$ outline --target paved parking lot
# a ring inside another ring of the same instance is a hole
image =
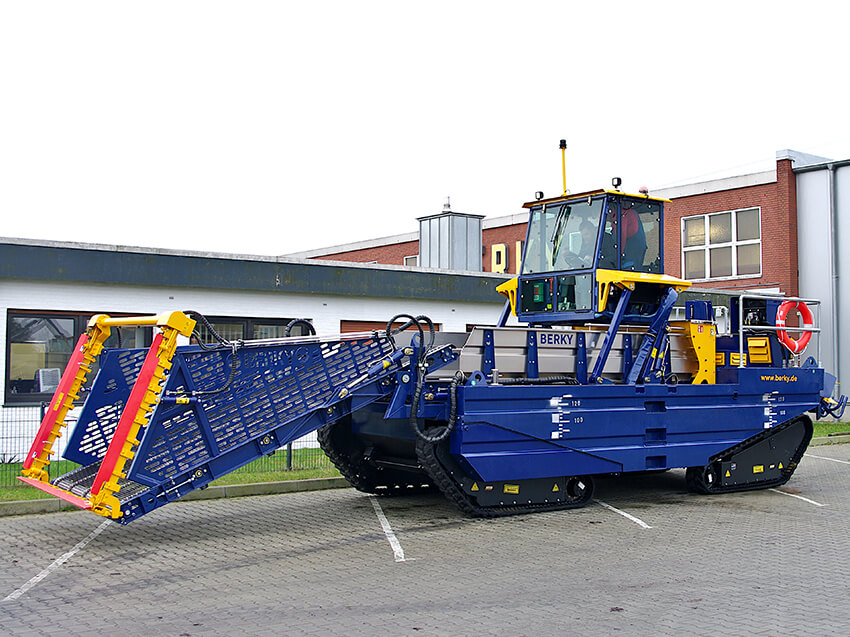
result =
[[[768,491],[709,497],[685,493],[683,472],[675,471],[629,479],[604,479],[598,486],[595,502],[584,509],[491,520],[467,519],[438,496],[376,500],[351,489],[171,504],[124,528],[83,512],[0,519],[0,634],[159,634],[456,635],[462,634],[523,635],[671,635],[850,634],[850,445],[812,448],[784,492]]]

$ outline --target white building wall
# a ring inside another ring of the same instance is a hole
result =
[[[814,170],[797,173],[798,247],[800,295],[821,300],[821,355],[823,367],[846,381],[839,386],[839,391],[846,394],[850,389],[850,331],[846,328],[850,320],[850,257],[841,254],[850,244],[850,166],[835,166],[831,185],[829,164]],[[832,208],[835,212],[832,237],[830,232]]]
[[[400,312],[428,315],[435,323],[440,323],[445,331],[464,331],[468,323],[493,324],[498,318],[501,307],[496,297],[493,304],[425,299],[415,300],[380,297],[326,296],[277,292],[267,293],[250,291],[183,288],[168,288],[149,286],[123,286],[4,280],[0,284],[1,327],[5,335],[6,310],[14,309],[54,310],[97,313],[120,312],[135,314],[155,314],[176,310],[194,310],[203,314],[242,317],[295,317],[312,319],[319,335],[339,333],[340,320],[383,321]]]
[[[850,393],[850,331],[848,327],[850,323],[850,257],[847,252],[850,247],[850,166],[843,166],[836,169],[834,177],[835,182],[836,234],[835,250],[837,278],[836,282],[838,326],[836,331],[839,361],[838,368],[846,383],[841,386],[845,394]]]
[[[801,297],[821,300],[821,356],[823,365],[829,370],[835,370],[835,361],[830,344],[834,341],[835,329],[832,318],[834,305],[831,293],[831,277],[829,261],[827,229],[829,222],[829,204],[826,171],[816,171],[797,174],[798,242],[799,288]]]
[[[0,332],[5,340],[8,309],[54,310],[71,312],[153,314],[177,310],[193,310],[211,316],[257,317],[264,318],[293,317],[312,319],[318,334],[338,334],[341,320],[384,321],[401,312],[414,315],[426,314],[445,331],[466,331],[466,324],[496,324],[501,308],[496,298],[494,304],[465,302],[451,302],[429,299],[414,300],[372,297],[334,296],[188,288],[172,288],[152,286],[128,286],[30,281],[4,280],[0,282]],[[22,457],[27,451],[16,438],[14,443],[0,435],[0,455]],[[37,430],[37,422],[28,424],[27,437],[31,441]],[[6,346],[0,348],[0,368],[5,373]],[[64,436],[58,443],[59,454],[63,451]],[[68,420],[75,420],[72,413]]]

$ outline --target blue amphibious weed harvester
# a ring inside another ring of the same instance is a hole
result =
[[[323,450],[353,486],[365,492],[390,495],[437,489],[469,516],[492,516],[580,507],[592,498],[595,476],[685,467],[688,488],[706,494],[775,487],[789,481],[813,435],[810,414],[840,416],[847,398],[831,399],[835,379],[810,356],[804,360],[780,344],[775,318],[779,305],[803,300],[749,295],[728,296],[724,334],[718,331],[715,308],[708,300],[679,301],[689,282],[662,274],[662,200],[610,189],[530,202],[527,240],[520,275],[498,287],[508,302],[496,327],[477,327],[467,334],[436,333],[427,317],[400,315],[389,321],[386,331],[329,337],[311,336],[178,346],[178,336],[190,337],[200,316],[176,312],[150,317],[114,318],[98,314],[81,336],[24,465],[23,481],[125,524],[315,430]],[[63,457],[81,466],[51,482],[46,471],[53,445],[96,360],[100,367],[82,406]],[[112,330],[132,325],[154,325],[157,331],[151,349],[102,349]],[[417,330],[403,342],[396,319]],[[521,326],[506,326],[511,314]]]

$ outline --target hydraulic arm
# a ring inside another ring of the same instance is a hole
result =
[[[25,463],[23,481],[58,496],[78,506],[125,523],[297,439],[391,394],[397,385],[396,372],[410,367],[405,358],[414,354],[414,348],[395,349],[391,340],[380,334],[345,335],[332,340],[307,337],[202,346],[176,346],[177,335],[191,335],[195,322],[179,312],[165,316],[112,319],[103,315],[93,318],[88,332],[79,343]],[[64,458],[81,464],[79,468],[48,483],[46,469],[54,440],[61,434],[64,419],[111,327],[153,325],[160,329],[148,350],[109,350],[101,355],[100,368],[71,434]],[[453,359],[448,348],[434,348],[427,357],[427,364],[435,370]]]

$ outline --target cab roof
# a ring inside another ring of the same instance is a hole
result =
[[[670,202],[669,199],[640,194],[634,194],[616,190],[596,189],[598,190],[587,191],[579,193],[571,193],[555,197],[547,198],[523,204],[522,208],[530,208],[545,204],[582,200],[587,198],[605,194],[631,197],[637,199],[643,199],[651,201],[664,202]]]

